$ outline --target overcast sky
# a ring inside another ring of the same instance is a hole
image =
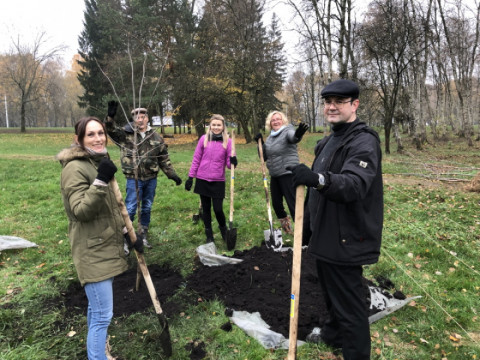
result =
[[[83,13],[85,8],[84,0],[0,0],[0,53],[7,53],[12,47],[12,37],[15,41],[20,35],[20,43],[32,45],[39,33],[44,32],[47,43],[44,50],[48,50],[58,46],[66,46],[63,56],[65,65],[69,65],[73,55],[77,53],[78,45],[78,38],[83,28]],[[286,6],[282,4],[282,0],[267,0],[265,22],[269,22],[271,18],[271,11],[275,11],[286,28],[290,27],[291,11]],[[285,31],[283,35],[284,40],[293,48],[295,41],[293,31]]]
[[[48,49],[58,46],[66,46],[67,48],[64,54],[65,63],[69,64],[78,47],[78,37],[83,28],[83,23],[84,0],[0,0],[0,22],[1,26],[0,33],[0,53],[6,53],[12,46],[12,37],[15,41],[19,35],[21,44],[33,44],[36,37],[40,32],[45,32],[45,40],[48,40]]]

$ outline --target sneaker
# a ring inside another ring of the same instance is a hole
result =
[[[323,339],[321,337],[321,328],[317,327],[315,327],[310,334],[307,335],[306,340],[308,342],[315,343],[317,344],[324,343]]]
[[[145,237],[143,240],[143,243],[144,247],[148,248],[149,249],[153,248],[152,247],[152,244],[151,246]]]

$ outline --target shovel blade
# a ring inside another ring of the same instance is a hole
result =
[[[237,236],[237,228],[229,228],[228,230],[227,228],[226,238],[227,248],[229,251],[234,249],[236,244]]]
[[[166,318],[164,314],[162,313],[157,315],[162,329],[159,338],[161,346],[165,355],[165,356],[169,357],[173,354],[172,347],[171,338],[170,336],[168,323]]]
[[[272,234],[271,230],[267,229],[268,230],[264,230],[264,233],[265,243],[268,249],[273,249],[274,251],[278,251],[282,248],[283,244],[282,234],[281,229],[274,229]]]

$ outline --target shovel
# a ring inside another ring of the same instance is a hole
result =
[[[268,249],[272,248],[275,251],[279,251],[282,247],[283,243],[281,229],[273,229],[273,224],[271,208],[270,204],[268,187],[265,166],[263,154],[263,147],[260,138],[258,141],[259,155],[261,162],[263,177],[264,187],[267,206],[268,217],[269,223],[269,229],[264,231],[265,243]]]
[[[227,248],[229,251],[234,249],[236,244],[237,236],[237,229],[233,227],[233,216],[234,206],[233,208],[234,200],[234,167],[235,166],[231,165],[231,171],[230,194],[230,206],[229,223],[229,227],[226,233],[226,238]],[[235,150],[235,132],[233,128],[232,132],[232,136],[231,155],[232,157],[236,155]]]
[[[161,326],[160,343],[166,356],[169,357],[172,355],[172,347],[168,324],[167,320],[160,305],[158,297],[148,270],[143,254],[135,251],[139,267],[143,275],[148,290]],[[129,235],[133,244],[137,239],[136,234],[134,230],[120,191],[117,181],[114,176],[111,182],[121,212]]]
[[[202,207],[201,200],[199,200],[199,205],[198,214],[195,214],[192,216],[192,220],[194,224],[197,224],[200,218],[201,220],[203,216],[203,211]]]
[[[296,357],[298,322],[298,318],[300,295],[301,258],[302,256],[302,243],[303,227],[300,225],[303,224],[304,198],[304,185],[299,185],[296,189],[295,225],[297,224],[294,229],[294,245],[293,250],[292,273],[291,298],[290,320],[289,337],[289,343],[288,360],[294,360]]]

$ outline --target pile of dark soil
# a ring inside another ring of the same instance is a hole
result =
[[[240,264],[209,267],[199,264],[195,271],[186,279],[187,289],[196,293],[195,302],[199,296],[204,301],[218,299],[224,303],[227,308],[252,312],[259,312],[266,323],[270,325],[271,330],[282,334],[288,338],[289,327],[292,251],[275,252],[263,246],[235,252],[234,257],[244,260]],[[304,340],[314,327],[321,326],[328,317],[320,286],[317,280],[315,262],[308,254],[304,253],[302,259],[300,304],[298,330],[298,339]],[[130,270],[114,279],[114,317],[144,311],[145,304],[152,305],[148,292],[144,284],[138,293],[133,291],[136,280],[136,270]],[[174,294],[185,279],[169,268],[156,265],[147,265],[164,311],[168,318],[173,318],[183,311],[176,302],[168,302],[167,298]],[[83,289],[78,284],[69,288],[64,296],[66,308],[76,312],[86,312],[87,301]],[[373,284],[365,279],[365,303],[370,304],[368,285]],[[395,286],[387,279],[381,279],[381,283],[386,287],[392,288]],[[379,310],[372,309],[370,315]]]

